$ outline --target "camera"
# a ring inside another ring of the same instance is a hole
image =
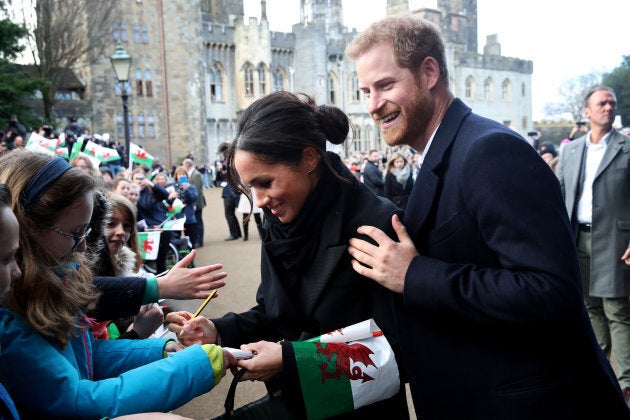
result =
[[[538,134],[538,132],[536,131],[531,131],[526,134],[531,137],[539,135]]]
[[[577,126],[581,126],[586,124],[587,123],[583,121],[580,121],[576,122],[576,124]]]

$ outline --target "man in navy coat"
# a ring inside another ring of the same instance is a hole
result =
[[[391,220],[400,242],[392,241],[382,230],[369,226],[360,227],[357,232],[371,237],[376,244],[351,238],[349,250],[356,271],[400,294],[396,307],[400,344],[415,407],[420,419],[525,419],[630,418],[614,374],[595,339],[584,306],[575,244],[557,178],[533,148],[510,128],[476,115],[450,92],[444,45],[438,29],[426,20],[408,15],[392,16],[375,23],[354,39],[346,52],[356,63],[360,87],[366,97],[368,110],[389,146],[408,145],[422,154],[423,162],[407,206],[403,224],[395,215]]]

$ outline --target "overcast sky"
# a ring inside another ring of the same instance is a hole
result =
[[[630,55],[630,0],[533,0],[525,1],[495,0],[477,0],[479,45],[480,53],[484,47],[487,35],[497,34],[502,48],[502,55],[530,60],[534,62],[533,85],[533,120],[542,119],[544,103],[558,101],[558,88],[564,81],[589,73],[610,71],[621,64],[624,55]],[[345,26],[359,30],[385,15],[386,0],[343,0]],[[299,22],[299,0],[266,0],[268,17],[271,30],[290,32],[292,24]],[[246,15],[260,17],[260,0],[244,0]],[[423,7],[436,7],[436,0],[410,0],[411,9]],[[630,121],[623,124],[630,125]]]

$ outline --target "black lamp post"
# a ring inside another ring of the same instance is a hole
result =
[[[129,80],[129,76],[132,58],[125,50],[121,42],[119,41],[114,54],[110,58],[115,74],[121,89],[121,95],[123,103],[124,132],[125,140],[125,152],[126,156],[123,160],[124,167],[129,168],[131,163],[130,158],[130,135],[128,115],[128,99],[127,84]]]

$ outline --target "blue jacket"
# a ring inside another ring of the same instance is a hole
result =
[[[79,333],[69,341],[65,349],[47,340],[33,330],[25,320],[8,310],[0,310],[0,378],[23,415],[35,417],[90,418],[113,417],[131,413],[167,411],[177,408],[196,396],[208,392],[220,378],[222,359],[214,356],[216,375],[204,350],[198,344],[162,359],[164,346],[168,339],[127,340],[95,340],[90,331]]]

